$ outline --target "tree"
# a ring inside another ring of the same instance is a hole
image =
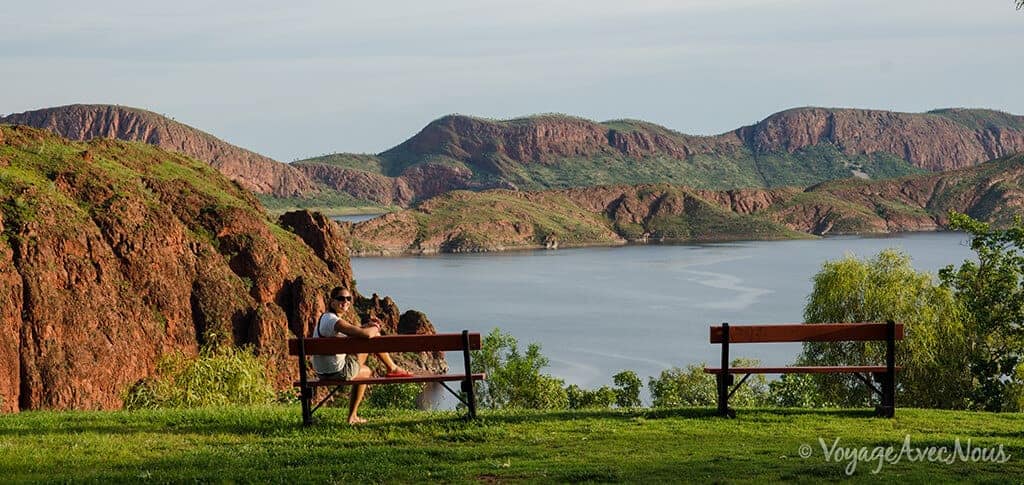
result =
[[[966,311],[967,357],[975,385],[971,396],[972,407],[991,411],[1018,410],[1022,408],[1022,379],[1021,360],[1024,353],[1024,226],[1019,217],[1010,229],[997,230],[964,214],[950,213],[950,228],[967,232],[972,236],[971,247],[977,254],[978,261],[964,261],[959,268],[948,266],[939,272],[944,284],[953,290]]]
[[[484,337],[480,350],[475,353],[471,366],[474,373],[487,373],[487,381],[482,381],[476,397],[483,407],[500,408],[563,409],[569,406],[568,397],[562,380],[541,373],[541,369],[547,367],[549,360],[540,353],[540,346],[535,343],[529,345],[525,353],[520,353],[516,338],[495,328],[491,333]]]
[[[883,322],[890,319],[904,325],[905,337],[897,346],[897,365],[904,367],[897,375],[900,403],[913,406],[947,408],[962,408],[966,406],[970,385],[970,376],[967,370],[962,310],[950,289],[937,285],[931,274],[917,272],[912,268],[909,257],[900,251],[889,249],[868,260],[860,260],[851,256],[835,261],[826,262],[820,272],[813,277],[814,286],[805,309],[806,323]],[[804,350],[799,359],[799,365],[878,365],[884,361],[885,349],[883,342],[812,342],[804,344]],[[815,401],[843,406],[860,406],[874,398],[865,385],[852,375],[816,375],[811,377],[820,392]]]
[[[616,397],[616,405],[621,408],[641,407],[641,403],[639,395],[642,385],[642,381],[634,371],[626,370],[618,373],[613,376],[614,390]]]

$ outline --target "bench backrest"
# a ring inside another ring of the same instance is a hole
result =
[[[729,324],[729,343],[793,342],[827,342],[850,341],[883,341],[887,339],[887,323],[834,323],[832,324],[779,324],[757,325],[737,325]],[[723,326],[710,326],[710,343],[723,343]],[[900,340],[904,338],[904,329],[902,324],[895,324],[895,339]]]
[[[305,355],[322,355],[372,353],[383,352],[464,351],[463,333],[452,333],[450,334],[420,335],[391,335],[372,338],[330,337],[303,339]],[[479,333],[468,333],[469,350],[477,350],[481,348],[481,337]],[[289,355],[300,355],[300,339],[288,339]]]

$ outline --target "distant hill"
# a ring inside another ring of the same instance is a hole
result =
[[[983,109],[945,109],[924,113],[900,113],[872,110],[813,108],[798,108],[776,113],[758,123],[715,136],[689,136],[652,123],[635,120],[596,122],[564,115],[541,115],[498,121],[451,114],[434,121],[405,142],[379,154],[336,154],[285,164],[225,142],[205,132],[146,110],[110,105],[70,105],[5,116],[0,122],[45,128],[70,139],[112,138],[149,143],[203,160],[245,188],[260,194],[260,200],[273,211],[295,206],[323,209],[341,206],[405,206],[453,190],[535,190],[621,184],[667,183],[711,190],[811,185],[828,180],[856,177],[878,179],[965,167],[1024,150],[1024,117]]]
[[[998,225],[1008,225],[1024,208],[1024,155],[1017,155],[962,169],[883,180],[850,179],[826,182],[809,188],[740,189],[715,191],[663,184],[577,188],[533,192],[496,189],[482,192],[455,191],[423,201],[415,208],[389,214],[348,227],[353,236],[351,244],[355,253],[372,254],[496,251],[511,249],[613,244],[656,241],[711,241],[808,237],[812,235],[882,233],[941,229],[947,222],[947,214],[952,209]]]
[[[20,124],[49,130],[63,137],[75,140],[89,140],[95,138],[104,138],[143,142],[190,156],[208,163],[244,188],[257,193],[288,197],[312,194],[318,192],[317,185],[301,172],[286,164],[228,143],[202,131],[155,113],[141,109],[111,105],[92,105],[76,104],[32,111],[0,117],[0,124]]]
[[[378,155],[334,154],[293,163],[312,179],[360,198],[403,206],[450,190],[498,188],[532,190],[615,184],[671,183],[706,189],[805,186],[833,179],[856,177],[877,179],[966,167],[1024,150],[1024,117],[991,110],[946,109],[923,113],[901,113],[873,110],[812,108],[796,108],[771,115],[759,123],[714,136],[689,136],[655,124],[634,120],[598,122],[564,115],[541,115],[502,121],[452,115],[435,120],[410,139]]]

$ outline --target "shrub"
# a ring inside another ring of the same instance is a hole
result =
[[[156,374],[135,384],[124,394],[124,406],[128,409],[207,406],[269,403],[275,399],[275,393],[266,373],[265,358],[258,357],[248,348],[239,348],[228,346],[220,346],[216,349],[204,348],[198,356],[192,357],[179,352],[168,354],[161,358],[157,365]]]
[[[784,374],[778,379],[770,382],[768,386],[768,400],[771,405],[782,407],[795,407],[808,408],[835,407],[835,403],[829,401],[822,396],[817,382],[811,374]]]
[[[651,377],[648,384],[652,395],[654,407],[704,406],[717,406],[717,385],[715,375],[704,373],[705,363],[697,365],[690,365],[683,369],[678,367],[663,371],[658,378]],[[755,375],[748,379],[729,400],[731,406],[737,407],[763,405],[769,402],[767,384],[764,375]],[[759,365],[759,361],[747,359],[735,359],[731,365],[738,367],[751,367]]]
[[[568,407],[568,396],[561,380],[540,372],[548,364],[548,360],[540,354],[540,345],[534,343],[529,345],[525,353],[519,352],[516,339],[510,335],[495,329],[483,339],[480,351],[476,351],[472,364],[472,373],[485,372],[488,380],[480,382],[477,394],[478,401],[482,407],[501,408],[563,409]]]
[[[568,407],[572,409],[597,408],[610,408],[616,402],[616,394],[614,390],[607,386],[603,386],[595,390],[591,390],[583,389],[576,385],[571,385],[566,388],[568,403]]]
[[[417,409],[417,399],[423,390],[421,384],[390,384],[392,385],[371,386],[368,390],[367,402],[373,407],[378,408],[409,409]]]
[[[633,371],[625,370],[613,376],[613,382],[615,386],[616,405],[621,408],[641,407],[640,394],[640,390],[642,386],[642,382],[638,375]]]

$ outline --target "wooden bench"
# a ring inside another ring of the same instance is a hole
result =
[[[301,338],[289,340],[289,355],[298,356],[300,379],[293,384],[300,389],[303,425],[312,425],[312,414],[344,386],[362,384],[390,384],[438,382],[467,406],[469,419],[476,418],[476,405],[473,381],[485,379],[485,374],[469,374],[471,367],[470,350],[478,350],[482,347],[480,334],[464,331],[460,334],[413,335],[394,335],[369,338],[332,337],[328,338]],[[407,352],[430,352],[434,351],[462,351],[466,374],[420,375],[396,378],[372,378],[348,380],[321,380],[308,377],[306,357],[312,355],[361,354]],[[332,387],[329,394],[313,406],[313,390],[318,387]],[[461,389],[466,395],[465,399],[445,384],[452,381],[461,381]]]
[[[903,325],[889,321],[885,323],[786,324],[736,326],[725,323],[710,328],[710,343],[721,343],[721,368],[705,368],[703,372],[716,375],[718,399],[718,414],[725,417],[735,417],[735,411],[728,407],[728,400],[751,374],[781,374],[794,373],[817,374],[854,373],[869,389],[880,396],[881,403],[876,408],[876,415],[893,418],[895,410],[895,372],[901,369],[895,365],[895,342],[904,338]],[[801,366],[779,367],[730,367],[729,351],[731,343],[806,342],[838,342],[843,341],[886,341],[886,362],[884,366]],[[743,378],[731,389],[736,374],[744,374]],[[881,390],[873,384],[868,375],[881,385]]]

